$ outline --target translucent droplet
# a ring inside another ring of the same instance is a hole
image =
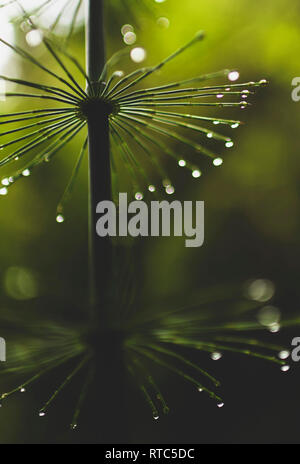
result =
[[[134,62],[139,63],[145,60],[147,55],[147,54],[145,49],[141,47],[135,47],[137,48],[133,48],[130,53],[131,58]]]
[[[112,74],[116,77],[122,78],[124,76],[124,72],[120,70],[116,71]]]
[[[178,162],[178,165],[181,167],[185,167],[186,165],[186,161],[184,159],[180,159]]]
[[[217,407],[220,408],[222,408],[224,406],[224,402],[219,402],[218,404],[217,402]]]
[[[56,216],[56,222],[61,223],[63,223],[65,219],[63,215],[59,214]]]
[[[213,124],[218,125],[220,124],[220,121],[216,120],[217,121],[213,121]]]
[[[288,365],[283,365],[285,366],[281,366],[281,371],[286,372],[290,369],[290,366]]]
[[[149,184],[148,189],[151,193],[155,192],[156,189],[154,185],[150,185]]]
[[[20,391],[22,393],[26,392],[26,390],[23,386],[22,388],[21,386]]]
[[[192,176],[195,178],[199,178],[201,176],[201,172],[200,171],[196,169],[197,170],[193,170],[192,172]]]
[[[156,412],[155,414],[154,412],[153,417],[154,420],[158,420],[159,418],[159,416]]]
[[[239,79],[240,75],[238,71],[232,71],[230,72],[229,72],[228,76],[227,76],[230,81],[235,81]]]
[[[29,169],[26,169],[22,171],[22,175],[26,177],[30,176],[30,174],[31,174]]]
[[[278,324],[280,320],[281,314],[279,308],[269,305],[260,309],[257,315],[257,318],[260,324],[269,327],[276,327],[276,324]]]
[[[169,186],[167,186],[166,189],[166,193],[170,195],[174,193],[175,192],[175,188],[171,185]]]
[[[43,36],[42,32],[36,29],[32,30],[26,34],[26,40],[29,46],[34,47],[38,46],[42,43],[43,37]]]
[[[77,428],[77,424],[75,422],[74,424],[70,424],[72,425],[70,426],[72,430],[75,430]]]
[[[14,159],[15,159],[16,162],[17,160],[18,162],[19,158],[17,155]]]
[[[267,84],[267,80],[265,79],[261,79],[259,82],[260,86],[261,85]]]
[[[219,158],[215,158],[213,161],[213,165],[217,167],[223,164],[223,159],[218,157]]]
[[[225,143],[225,145],[228,149],[229,148],[233,147],[234,143],[233,141],[229,141]]]
[[[9,184],[10,183],[8,178],[4,178],[3,180],[2,178],[1,184],[5,186],[8,186]]]
[[[272,281],[271,281],[267,279],[256,279],[251,282],[248,286],[247,292],[249,297],[252,299],[256,301],[265,302],[271,299],[273,296],[275,292],[275,287]]]
[[[276,324],[274,324],[269,327],[269,331],[272,333],[276,333],[279,332],[280,328],[280,324],[274,323]]]
[[[218,352],[215,352],[211,353],[211,359],[215,361],[216,361],[222,358],[222,353]]]
[[[6,187],[2,187],[4,188],[0,188],[0,195],[4,196],[5,194],[6,196],[8,191]]]
[[[220,93],[221,94],[217,94],[216,96],[219,100],[220,99],[224,97],[224,95]]]
[[[287,359],[289,357],[290,353],[288,350],[283,350],[278,353],[278,357],[283,360]]]
[[[203,388],[201,387],[199,387],[198,390],[199,392],[203,392]]]
[[[12,176],[10,176],[9,179],[8,179],[10,184],[14,182],[14,177]]]
[[[128,24],[124,24],[121,28],[121,32],[123,36],[124,35],[129,32],[133,32],[134,31],[134,27],[132,25]]]
[[[137,192],[135,195],[135,199],[139,201],[143,199],[143,194],[141,192]]]
[[[39,414],[40,417],[42,417],[46,415],[47,414],[43,411],[40,411]]]
[[[131,45],[135,43],[137,38],[135,33],[131,31],[127,31],[123,37],[124,42],[128,45]]]
[[[163,15],[161,18],[158,18],[157,23],[159,26],[165,29],[168,29],[169,25],[170,27],[170,23],[169,19],[164,17]]]
[[[207,137],[210,138],[214,137],[213,136],[213,134],[214,133],[211,132],[207,133]]]
[[[233,129],[238,128],[240,124],[239,123],[235,123],[231,125],[232,130]]]

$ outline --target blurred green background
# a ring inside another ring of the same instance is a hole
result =
[[[184,247],[183,240],[167,238],[139,240],[132,256],[139,259],[141,294],[148,303],[181,297],[214,285],[243,285],[249,279],[266,278],[272,280],[276,289],[274,302],[284,314],[297,314],[300,290],[299,283],[300,233],[299,211],[300,207],[299,183],[300,173],[299,140],[300,104],[293,102],[291,96],[293,77],[300,75],[299,59],[300,49],[300,6],[298,1],[265,0],[259,3],[248,0],[167,0],[157,6],[153,17],[138,12],[134,22],[123,13],[117,20],[107,21],[107,55],[125,46],[120,29],[123,24],[133,24],[137,35],[136,46],[144,47],[147,52],[146,65],[156,63],[188,40],[200,29],[206,30],[206,39],[148,81],[149,85],[182,79],[224,68],[239,69],[242,81],[266,79],[271,83],[251,98],[252,107],[244,111],[215,109],[206,111],[207,115],[241,119],[246,123],[234,132],[235,146],[229,150],[219,151],[225,163],[218,168],[205,164],[201,179],[193,179],[188,171],[183,170],[172,163],[165,163],[176,189],[176,199],[205,200],[205,245],[198,249]],[[63,191],[74,162],[77,146],[75,142],[62,152],[54,162],[40,168],[30,178],[19,181],[5,197],[0,197],[1,213],[0,257],[1,298],[0,309],[17,313],[26,319],[32,306],[47,315],[56,313],[58,307],[71,313],[73,304],[78,308],[85,308],[87,291],[87,162],[83,167],[72,199],[67,205],[64,224],[55,223],[56,205]],[[189,387],[170,376],[162,381],[172,409],[170,416],[154,424],[137,392],[132,393],[129,415],[133,443],[297,443],[299,439],[295,425],[298,419],[299,399],[298,392],[299,368],[296,364],[286,377],[263,362],[243,359],[234,360],[230,355],[216,365],[210,366],[223,382],[227,407],[217,411],[196,394],[191,393]],[[41,401],[43,387],[36,386],[31,393],[13,398],[1,408],[0,443],[68,443],[73,441],[67,429],[67,415],[61,406],[42,422],[36,413]],[[14,58],[7,66],[6,75],[13,75],[17,65],[19,74],[36,81],[46,78],[42,73]],[[72,52],[84,62],[84,35],[80,31],[73,40]],[[0,102],[1,113],[20,109],[16,103]],[[299,333],[294,329],[280,336],[286,344]],[[36,55],[48,60],[41,45],[33,50]],[[119,66],[123,69],[134,69],[125,59]],[[169,27],[162,27],[161,17],[169,19]]]

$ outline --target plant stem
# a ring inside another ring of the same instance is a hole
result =
[[[127,428],[124,423],[125,415],[123,411],[122,388],[124,377],[123,373],[124,369],[122,355],[122,334],[113,326],[112,315],[112,268],[113,252],[110,237],[99,237],[96,232],[96,206],[101,201],[112,200],[111,185],[110,154],[109,133],[109,117],[100,101],[88,116],[89,158],[89,239],[91,274],[91,297],[92,315],[91,326],[92,332],[91,341],[95,354],[95,376],[94,387],[91,395],[93,411],[93,415],[88,422],[89,443],[126,443],[125,437]],[[97,96],[98,81],[105,63],[105,52],[103,18],[103,0],[86,0],[87,13],[86,20],[86,41],[87,73],[92,85],[88,90],[90,96]]]

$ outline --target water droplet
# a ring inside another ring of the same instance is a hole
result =
[[[59,214],[56,216],[56,222],[61,223],[63,223],[65,219],[63,215]]]
[[[211,132],[207,133],[207,137],[210,138],[214,137],[213,136],[213,134],[214,133]]]
[[[203,392],[203,388],[201,387],[199,387],[198,390],[199,392]]]
[[[166,189],[166,193],[170,195],[174,193],[175,192],[175,188],[171,185],[169,186],[167,186]]]
[[[77,427],[77,423],[73,423],[75,424],[71,424],[71,426],[70,426],[72,430],[75,430]]]
[[[30,174],[31,174],[29,169],[26,169],[22,171],[22,175],[26,177],[30,176]]]
[[[211,359],[215,361],[216,361],[222,358],[222,353],[218,352],[215,352],[211,353]]]
[[[234,143],[233,141],[229,141],[225,143],[225,145],[228,149],[229,148],[233,147]]]
[[[247,289],[247,293],[250,298],[256,301],[265,302],[271,299],[273,296],[275,292],[275,287],[272,281],[271,281],[267,279],[257,279],[250,282]]]
[[[42,417],[46,415],[47,414],[43,411],[40,411],[39,414],[40,417]]]
[[[276,323],[274,324],[273,324],[269,327],[269,331],[272,333],[276,333],[279,332],[280,328],[280,324]]]
[[[33,30],[32,30],[26,34],[26,40],[29,46],[33,47],[37,47],[38,46],[42,43],[43,39],[43,35],[42,32],[36,29],[35,29]]]
[[[218,404],[217,402],[217,407],[220,408],[222,408],[224,406],[224,402],[219,402]]]
[[[283,365],[285,366],[281,366],[281,371],[286,372],[290,369],[290,366],[288,365]]]
[[[238,71],[232,71],[230,72],[229,72],[228,76],[227,76],[230,81],[235,81],[239,79],[240,75]]]
[[[238,128],[240,124],[239,123],[235,123],[231,125],[232,130],[233,129]]]
[[[128,24],[124,24],[121,28],[121,32],[123,36],[124,35],[129,32],[133,32],[134,31],[134,27],[132,25]]]
[[[222,94],[217,94],[216,98],[217,97],[219,99],[223,98],[225,96]]]
[[[121,78],[124,76],[124,72],[120,70],[116,71],[113,73],[113,76]]]
[[[16,162],[17,160],[18,162],[19,158],[17,155],[14,159],[15,159]]]
[[[135,195],[135,199],[139,201],[143,199],[143,194],[141,192],[137,192]]]
[[[220,123],[220,121],[216,120],[212,122],[214,123],[212,124],[219,125]]]
[[[260,86],[261,85],[267,84],[267,80],[265,79],[261,79],[259,82]]]
[[[185,167],[186,165],[186,161],[184,159],[180,159],[178,162],[178,165],[181,167]]]
[[[153,417],[154,420],[158,420],[159,418],[159,416],[156,412],[155,414],[154,412]]]
[[[283,360],[287,359],[289,357],[290,353],[288,350],[283,350],[278,353],[278,357]]]
[[[195,178],[199,178],[201,176],[201,172],[197,169],[192,171],[192,176]]]
[[[164,17],[161,17],[157,19],[157,23],[160,27],[165,28],[167,29],[170,25],[170,22],[168,18]]]
[[[147,55],[146,51],[144,48],[140,47],[136,47],[131,50],[130,55],[133,62],[139,63],[145,60]]]
[[[137,38],[135,33],[132,31],[127,31],[123,37],[123,41],[124,39],[125,44],[130,45],[131,45],[135,43]]]
[[[276,328],[277,327],[280,320],[281,314],[279,308],[269,305],[260,309],[257,315],[257,318],[260,324],[266,326],[270,328]]]
[[[1,184],[5,186],[8,186],[9,184],[10,183],[8,178],[4,178],[3,180],[2,178]]]
[[[223,164],[223,159],[219,157],[217,159],[216,157],[213,161],[213,165],[217,167]]]
[[[22,388],[21,386],[20,391],[22,393],[26,392],[26,390],[23,386]]]
[[[2,187],[4,188],[0,188],[0,195],[3,196],[7,195],[8,191],[6,187]]]
[[[149,184],[148,189],[151,193],[155,192],[156,189],[154,185],[150,185]]]

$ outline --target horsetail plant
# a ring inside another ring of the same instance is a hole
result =
[[[229,148],[233,146],[233,138],[216,130],[216,126],[234,129],[241,124],[240,120],[198,114],[199,109],[247,108],[247,99],[257,87],[264,86],[266,81],[238,83],[239,72],[228,69],[149,87],[143,87],[144,81],[187,50],[203,40],[205,34],[201,30],[186,44],[154,66],[141,68],[127,74],[111,70],[119,54],[106,62],[105,55],[102,0],[86,0],[86,69],[70,54],[44,33],[42,41],[47,52],[55,61],[59,72],[42,63],[24,49],[0,39],[1,43],[9,47],[18,55],[53,79],[54,85],[44,84],[2,75],[1,79],[18,87],[34,89],[30,92],[13,90],[5,93],[6,99],[21,98],[32,102],[35,108],[1,115],[0,125],[5,128],[1,133],[3,155],[0,161],[1,167],[23,162],[21,168],[13,169],[2,181],[1,195],[5,195],[17,180],[29,176],[31,172],[63,151],[68,143],[84,134],[72,174],[57,208],[56,219],[61,224],[65,219],[65,204],[71,194],[83,159],[88,151],[89,161],[89,185],[91,289],[90,318],[83,327],[66,327],[51,323],[39,324],[39,336],[29,330],[28,339],[40,339],[36,344],[39,354],[29,352],[24,355],[30,377],[15,389],[2,394],[2,400],[18,391],[25,392],[26,388],[53,369],[64,366],[69,372],[38,413],[43,417],[52,403],[68,384],[73,383],[80,372],[84,376],[70,428],[76,429],[83,405],[90,390],[94,392],[93,400],[94,414],[101,419],[94,439],[106,443],[120,443],[125,440],[122,416],[123,402],[121,392],[125,369],[133,376],[152,411],[153,419],[158,419],[160,412],[167,413],[169,408],[152,373],[151,366],[158,365],[177,374],[216,401],[219,407],[223,406],[223,399],[214,390],[220,383],[213,376],[183,355],[181,349],[185,347],[209,353],[215,361],[226,351],[258,357],[278,364],[287,371],[285,359],[278,359],[273,353],[285,351],[280,347],[265,344],[253,338],[236,336],[236,331],[259,329],[259,324],[228,322],[228,317],[222,321],[213,313],[206,313],[207,303],[199,305],[191,311],[187,307],[147,319],[137,308],[138,303],[129,298],[115,300],[123,286],[114,280],[116,258],[110,238],[96,236],[96,205],[103,200],[110,200],[118,190],[118,183],[125,169],[130,176],[133,196],[140,200],[148,189],[151,195],[164,189],[151,178],[151,172],[157,171],[161,177],[161,183],[167,194],[173,194],[174,188],[162,166],[163,157],[174,159],[179,166],[189,169],[194,178],[200,177],[201,169],[194,157],[201,155],[217,167],[224,161],[215,146]],[[6,370],[18,373],[19,357],[12,361]],[[28,23],[33,30],[38,29],[35,19],[27,14]],[[78,81],[71,70],[72,65],[80,73],[82,82]],[[174,141],[182,146],[181,154],[171,146]],[[210,85],[205,83],[222,78],[222,83]],[[71,28],[71,37],[76,20],[74,15]],[[154,167],[149,170],[143,166],[148,163]],[[38,100],[46,106],[36,107]]]

